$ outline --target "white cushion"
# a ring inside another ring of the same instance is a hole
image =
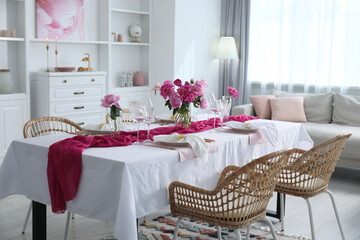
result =
[[[339,94],[336,94],[334,98],[334,109],[332,119],[334,123],[350,125],[356,126],[360,126],[360,96],[347,96]]]
[[[304,96],[304,107],[306,118],[308,122],[327,123],[331,122],[332,118],[332,114],[334,94],[332,92],[324,94],[316,94],[296,93],[292,93],[275,90],[272,91],[274,95],[279,98],[287,97]]]

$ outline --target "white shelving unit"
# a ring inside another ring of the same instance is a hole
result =
[[[121,96],[121,105],[126,108],[129,97],[137,97],[147,99],[150,93],[151,40],[152,8],[152,0],[86,0],[85,5],[85,28],[86,36],[85,40],[58,40],[59,54],[59,66],[83,66],[87,64],[81,61],[85,53],[91,53],[91,67],[96,71],[106,72],[105,85],[105,93],[115,93]],[[7,62],[7,66],[0,66],[0,68],[9,68],[13,74],[14,90],[12,94],[0,94],[0,162],[11,140],[21,138],[23,125],[30,119],[30,72],[43,72],[46,68],[46,58],[45,39],[37,39],[36,28],[36,0],[21,1],[9,0],[0,0],[0,30],[7,29],[9,33],[11,29],[16,29],[16,38],[0,37],[0,65],[2,56]],[[143,71],[145,86],[120,87],[120,75],[122,71]],[[129,34],[129,26],[138,24],[141,28],[143,33],[140,39],[140,43],[131,42],[131,38]],[[55,63],[54,50],[55,40],[49,38],[50,68],[54,69]],[[123,42],[113,42],[112,32],[123,35]],[[64,59],[64,55],[70,55],[68,65]],[[2,49],[6,49],[5,55]]]

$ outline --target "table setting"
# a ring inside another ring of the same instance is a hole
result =
[[[173,82],[167,81],[157,89],[173,113],[157,116],[151,104],[143,105],[132,98],[128,114],[118,104],[119,96],[105,96],[101,102],[102,106],[109,109],[110,123],[99,123],[87,126],[80,132],[74,134],[62,134],[16,140],[11,143],[0,170],[0,199],[13,194],[20,194],[40,204],[51,206],[53,212],[62,213],[66,210],[87,217],[115,223],[114,236],[120,240],[137,240],[136,219],[168,206],[169,202],[167,188],[172,181],[179,181],[211,190],[216,184],[221,170],[228,165],[242,166],[254,159],[274,151],[286,148],[310,149],[313,143],[301,124],[258,119],[257,117],[243,115],[231,116],[227,114],[229,101],[205,100],[203,88],[207,85],[204,80],[192,81],[182,84],[178,79]],[[179,101],[184,99],[181,94],[185,94],[189,86],[193,86],[198,95],[188,95],[190,103],[213,114],[210,118],[206,115],[196,117],[197,121],[192,121],[189,105],[183,109]],[[211,106],[217,107],[217,111],[211,110]],[[122,117],[130,120],[122,123]],[[175,86],[179,89],[176,93]]]

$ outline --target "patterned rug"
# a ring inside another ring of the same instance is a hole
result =
[[[138,240],[169,240],[173,239],[173,234],[176,223],[178,219],[176,215],[170,213],[164,216],[160,216],[141,224],[139,231]],[[179,234],[179,240],[217,240],[217,231],[216,226],[209,224],[205,222],[185,218],[180,225]],[[273,239],[271,234],[268,228],[259,227],[251,228],[250,240],[269,240]],[[237,240],[233,229],[223,228],[221,230],[223,240]],[[278,232],[278,240],[291,240],[298,239],[307,240],[308,238],[302,236],[286,235],[282,233]],[[247,233],[245,231],[240,231],[244,240]]]

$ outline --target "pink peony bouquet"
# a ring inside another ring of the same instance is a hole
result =
[[[119,95],[112,94],[108,94],[101,99],[101,103],[100,105],[105,108],[110,108],[109,116],[112,121],[111,126],[113,134],[111,135],[115,136],[116,132],[120,129],[119,128],[117,121],[120,117],[120,114],[122,110],[119,103],[120,97]]]
[[[207,107],[207,101],[204,96],[206,92],[205,89],[208,85],[204,79],[199,80],[195,81],[192,79],[183,83],[180,79],[177,79],[173,82],[168,80],[164,82],[160,89],[160,94],[165,100],[165,106],[169,106],[169,110],[173,110],[173,114],[177,123],[181,123],[183,127],[184,126],[189,126],[191,121],[190,116],[190,104],[193,103],[194,107],[204,109]]]
[[[237,98],[239,94],[238,89],[237,91],[234,87],[228,86],[228,93],[230,94],[235,98]]]

